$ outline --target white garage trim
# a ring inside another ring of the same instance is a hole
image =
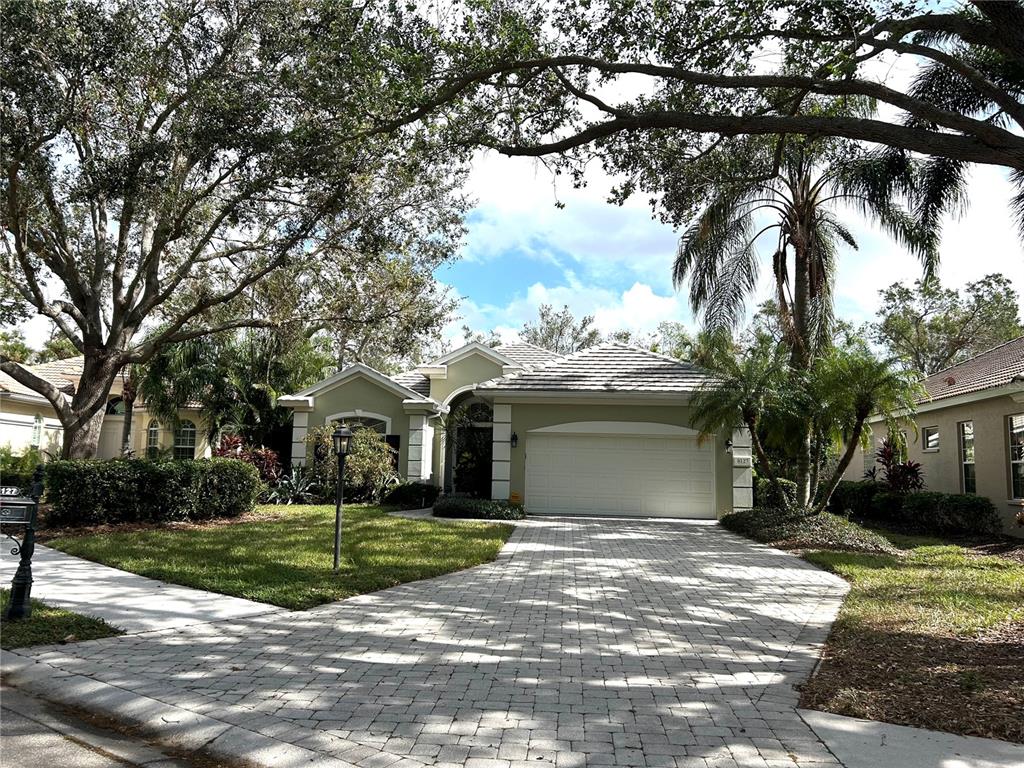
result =
[[[664,434],[657,430],[650,434],[625,434],[621,432],[545,432],[538,430],[529,432],[526,442],[525,490],[527,511],[537,514],[696,518],[711,519],[716,518],[716,452],[713,442],[701,444],[693,434]]]
[[[555,425],[529,430],[529,433],[582,434],[606,434],[687,437],[699,437],[699,431],[690,428],[662,423],[646,422],[592,421],[583,421]]]

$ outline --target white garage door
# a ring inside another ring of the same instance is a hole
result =
[[[713,449],[711,441],[700,447],[694,437],[580,434],[535,434],[528,435],[526,446],[526,504],[528,512],[541,514],[708,518],[715,518]]]

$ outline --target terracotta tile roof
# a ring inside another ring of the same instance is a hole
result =
[[[522,365],[529,367],[540,365],[562,357],[562,355],[536,345],[526,342],[518,341],[513,343],[498,345],[496,351]]]
[[[506,391],[631,392],[672,393],[694,392],[710,380],[710,374],[692,364],[683,362],[645,350],[614,342],[608,342],[550,362],[530,370],[526,370],[491,380],[480,385],[480,389]]]
[[[1016,381],[1024,381],[1024,335],[987,351],[968,360],[931,375],[924,380],[923,384],[929,396],[921,401],[937,400],[1006,385]]]
[[[408,388],[425,397],[429,397],[430,393],[430,382],[429,378],[422,374],[415,371],[408,371],[391,376],[390,378],[397,383]]]

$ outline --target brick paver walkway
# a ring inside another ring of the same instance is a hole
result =
[[[428,765],[508,768],[594,765],[727,767],[840,765],[797,715],[795,686],[809,675],[845,589],[843,582],[792,556],[758,546],[709,525],[676,522],[547,519],[522,524],[495,563],[301,612],[286,612],[39,650],[33,656],[54,666],[364,766]]]

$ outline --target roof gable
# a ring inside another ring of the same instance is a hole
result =
[[[482,383],[479,389],[489,391],[595,392],[612,393],[693,393],[713,379],[710,374],[694,365],[645,350],[614,342],[609,342],[530,368]]]
[[[428,399],[420,393],[362,363],[355,363],[347,367],[318,383],[313,385],[286,399],[297,398],[310,398],[340,386],[354,377],[360,376],[370,380],[385,389],[404,399],[423,400]]]
[[[490,359],[499,365],[518,366],[517,361],[495,349],[479,342],[471,342],[427,363],[420,367],[429,368],[453,364],[458,361],[473,354],[478,354]]]

